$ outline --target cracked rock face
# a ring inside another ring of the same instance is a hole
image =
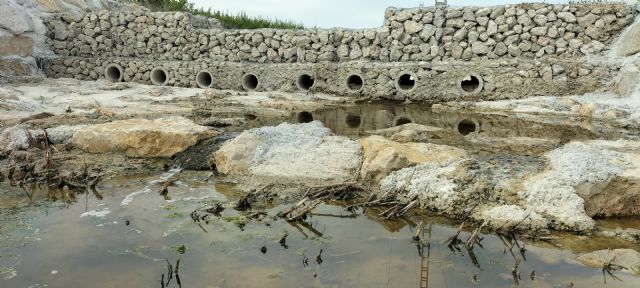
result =
[[[380,136],[373,136],[358,140],[363,147],[364,158],[360,174],[362,179],[378,182],[392,172],[406,167],[424,163],[436,163],[445,162],[452,159],[460,158],[466,154],[465,150],[449,146],[426,143],[400,143],[389,140]]]

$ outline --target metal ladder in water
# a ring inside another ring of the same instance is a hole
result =
[[[425,256],[424,250],[422,251],[421,260],[420,283],[420,288],[428,288],[429,276],[429,265],[430,249],[432,230],[432,226],[430,223],[429,230],[429,236],[428,240],[426,243],[426,245],[423,243],[420,244],[427,247],[427,252]],[[423,229],[420,241],[424,241],[424,231]]]

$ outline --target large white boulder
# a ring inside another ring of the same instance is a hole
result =
[[[273,177],[274,181],[284,181],[293,180],[300,181],[309,180],[332,181],[339,182],[353,180],[356,176],[361,163],[362,155],[362,149],[358,143],[345,137],[333,135],[330,129],[323,126],[321,122],[315,121],[307,124],[290,124],[286,123],[273,127],[263,127],[245,131],[234,139],[224,144],[213,156],[217,170],[222,174],[267,177]]]

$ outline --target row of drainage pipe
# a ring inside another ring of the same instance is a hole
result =
[[[469,93],[475,93],[481,91],[483,86],[482,78],[476,75],[470,74],[459,82],[459,88],[463,91]],[[396,81],[396,88],[402,91],[408,92],[416,88],[416,82],[417,78],[414,74],[408,73],[401,73]],[[115,82],[123,82],[124,70],[119,64],[110,64],[106,66],[104,73],[106,79]],[[159,67],[151,70],[150,79],[153,85],[163,86],[168,84],[169,80],[169,74],[166,69]],[[346,88],[353,92],[360,92],[364,87],[364,80],[361,75],[355,74],[351,74],[346,78],[345,83]],[[209,71],[204,70],[196,73],[196,83],[199,88],[209,88],[214,85],[213,76]],[[296,86],[302,91],[308,91],[314,86],[315,82],[314,76],[304,73],[299,75],[296,81]],[[254,74],[248,73],[243,75],[241,84],[244,90],[251,91],[257,89],[260,83],[259,78]]]

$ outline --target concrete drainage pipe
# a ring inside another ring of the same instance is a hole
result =
[[[398,78],[397,76],[396,83],[396,88],[401,91],[407,92],[411,91],[415,89],[417,85],[416,84],[417,78],[414,74],[410,73],[401,73]]]
[[[242,86],[245,90],[250,91],[254,90],[258,87],[259,83],[259,78],[254,74],[245,74],[242,79]]]
[[[474,74],[469,74],[471,75],[468,75],[459,82],[459,87],[462,92],[469,94],[473,94],[482,91],[484,83],[482,77]]]
[[[150,78],[152,83],[155,85],[160,86],[164,86],[168,84],[169,80],[169,74],[166,69],[162,68],[154,68],[151,72]]]
[[[109,64],[105,67],[104,74],[106,79],[113,82],[119,82],[123,81],[124,72],[123,68],[120,65],[116,64]]]
[[[213,83],[213,78],[211,73],[207,71],[200,71],[196,76],[196,83],[199,88],[203,88],[203,89],[212,87]]]
[[[464,136],[468,135],[472,133],[479,133],[480,127],[480,125],[478,121],[473,119],[463,119],[458,122],[458,123],[456,128],[459,133]]]
[[[357,92],[362,90],[364,86],[364,81],[361,75],[353,74],[349,76],[348,76],[345,83],[348,90],[353,92]]]
[[[296,86],[302,91],[308,91],[314,86],[315,82],[315,81],[314,77],[308,74],[302,74],[300,75],[299,75],[296,82]]]

